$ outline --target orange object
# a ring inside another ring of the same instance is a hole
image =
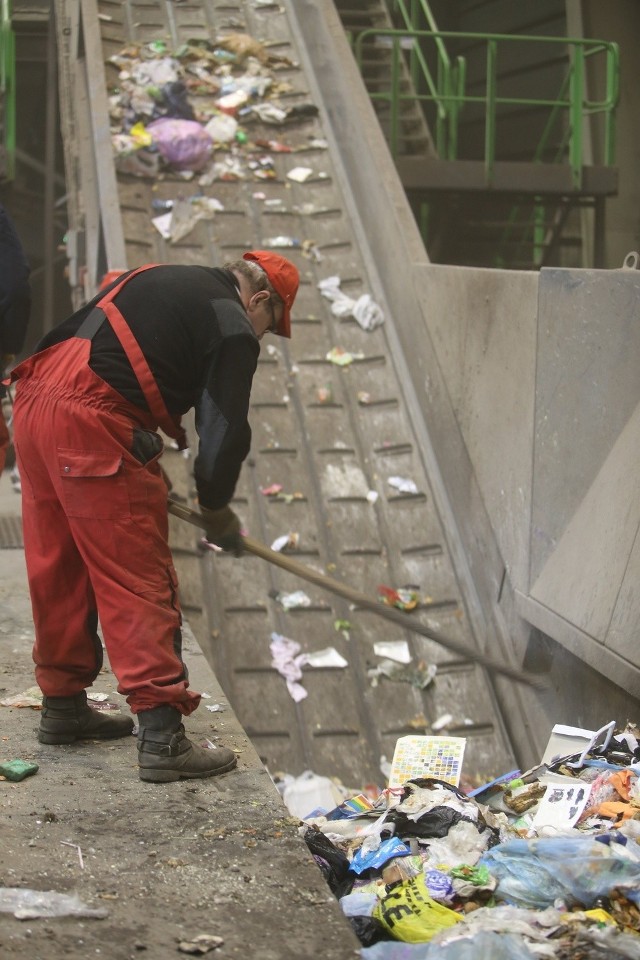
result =
[[[598,806],[596,813],[605,818],[616,820],[625,820],[634,816],[638,809],[629,803],[622,801],[605,801]]]
[[[630,790],[632,774],[630,770],[626,769],[615,773],[609,778],[609,783],[625,801],[630,801]]]
[[[107,287],[117,279],[124,273],[126,272],[126,269],[119,269],[117,270],[111,270],[106,273],[105,274],[102,279],[99,288],[101,291]]]

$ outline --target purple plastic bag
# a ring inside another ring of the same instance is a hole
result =
[[[202,170],[213,154],[213,142],[201,124],[195,121],[168,117],[164,117],[154,121],[146,126],[164,160],[176,169],[197,171]]]

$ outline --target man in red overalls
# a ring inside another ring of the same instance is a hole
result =
[[[249,397],[262,337],[268,331],[290,338],[290,310],[298,288],[299,274],[293,263],[270,251],[253,251],[221,269],[196,266],[150,265],[122,275],[86,306],[58,326],[39,343],[38,352],[15,369],[14,441],[22,480],[24,543],[36,635],[33,655],[43,698],[39,740],[51,744],[126,736],[134,729],[131,717],[112,717],[89,708],[85,692],[101,670],[102,648],[97,631],[98,620],[118,687],[138,720],[139,769],[142,780],[161,782],[220,774],[235,767],[236,757],[227,747],[211,751],[195,746],[185,735],[182,718],[197,708],[201,696],[190,689],[181,653],[181,620],[176,576],[168,543],[167,490],[158,461],[163,449],[157,427],[186,447],[180,416],[194,406],[199,444],[193,470],[208,540],[238,554],[242,548],[239,519],[229,506],[250,442]]]

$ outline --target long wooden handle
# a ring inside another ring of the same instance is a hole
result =
[[[243,539],[245,548],[248,552],[303,579],[344,598],[356,606],[368,610],[401,627],[430,639],[468,660],[479,664],[490,671],[499,673],[521,683],[540,690],[547,689],[547,683],[539,677],[519,670],[505,662],[496,660],[416,621],[406,613],[386,605],[324,574],[318,572],[291,557],[272,550],[261,542],[245,535]],[[205,529],[205,521],[198,511],[169,498],[169,512],[178,517],[200,528]]]

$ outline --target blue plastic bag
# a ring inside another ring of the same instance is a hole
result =
[[[510,840],[491,849],[482,856],[479,863],[485,865],[498,883],[495,897],[517,906],[544,909],[558,900],[564,901],[568,906],[579,905],[590,908],[598,898],[608,895],[614,888],[620,889],[635,903],[640,891],[640,864],[624,857],[624,845],[619,843],[601,844],[591,836],[565,836],[530,840]]]

